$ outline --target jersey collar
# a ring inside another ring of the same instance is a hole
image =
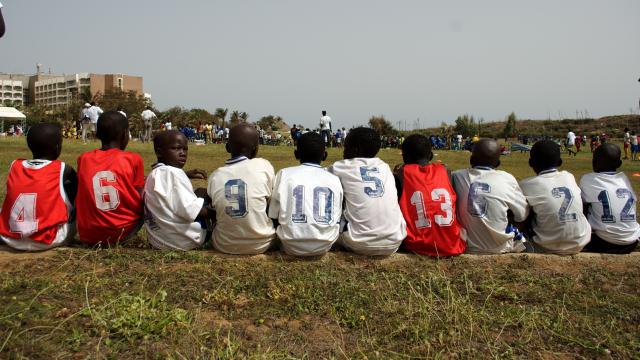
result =
[[[486,170],[490,171],[491,170],[495,170],[491,167],[487,166],[474,166],[473,169]]]
[[[614,172],[600,172],[600,174],[611,175],[615,175],[618,173]]]
[[[550,168],[552,169],[548,169],[540,172],[538,175],[541,175],[553,173],[559,171],[555,168]]]
[[[230,165],[238,163],[249,159],[245,156],[237,156],[225,161],[226,166],[227,165]]]
[[[165,164],[161,162],[158,162],[152,165],[152,170],[157,168],[161,166],[165,166]]]
[[[302,165],[307,166],[315,167],[320,168],[322,168],[322,166],[318,164],[305,162],[306,163],[302,163]]]

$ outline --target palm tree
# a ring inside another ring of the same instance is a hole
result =
[[[226,117],[228,113],[228,109],[226,108],[217,108],[215,111],[214,116],[216,119],[220,119],[222,124],[222,127],[225,128],[225,123]]]

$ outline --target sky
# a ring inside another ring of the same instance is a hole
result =
[[[548,0],[529,1],[497,0],[469,1],[287,0],[170,1],[160,0],[58,1],[0,0],[7,30],[0,42],[0,72],[33,73],[38,62],[58,73],[122,73],[144,77],[144,91],[151,94],[155,106],[162,110],[175,106],[203,108],[213,112],[217,107],[249,112],[252,122],[267,114],[279,115],[288,123],[316,127],[323,109],[327,110],[337,127],[365,124],[372,115],[383,115],[399,128],[436,126],[443,122],[452,123],[459,114],[471,114],[486,121],[503,120],[512,110],[521,120],[637,113],[640,87],[640,1]]]

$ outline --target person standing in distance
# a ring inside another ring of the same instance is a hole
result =
[[[2,37],[4,35],[5,31],[5,27],[4,20],[3,18],[1,8],[2,10],[2,5],[0,2],[0,37]]]
[[[576,137],[575,133],[570,129],[568,130],[566,141],[566,148],[570,156],[573,153],[574,156],[577,156],[577,152],[572,150],[574,145],[575,145]]]
[[[331,119],[327,114],[326,110],[321,111],[323,116],[322,116],[320,120],[320,130],[326,146],[328,146],[331,136]]]
[[[86,127],[83,127],[83,141],[86,145],[86,131],[90,131],[95,135],[97,128],[97,124],[99,116],[104,112],[94,101],[90,102],[90,106],[87,110],[87,114],[89,118],[89,122],[88,122]]]
[[[88,111],[91,106],[89,103],[85,103],[80,113],[80,126],[82,130],[82,139],[83,143],[86,143],[86,135],[87,129],[89,125],[90,120]]]
[[[156,114],[152,111],[150,106],[147,106],[145,110],[141,113],[141,117],[143,121],[144,125],[144,133],[142,139],[143,142],[152,140],[152,134],[153,118],[157,118]]]

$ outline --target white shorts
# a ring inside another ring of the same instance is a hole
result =
[[[63,245],[71,241],[76,233],[76,222],[72,223],[67,223],[60,226],[58,230],[55,238],[51,244],[47,244],[40,242],[34,241],[28,238],[22,239],[9,238],[4,236],[0,236],[1,239],[10,247],[17,250],[26,251],[43,251]]]

